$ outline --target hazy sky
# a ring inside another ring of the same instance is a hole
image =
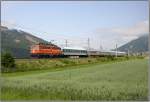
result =
[[[116,43],[119,46],[148,32],[149,26],[148,21],[149,23],[148,12],[149,12],[148,1],[29,1],[19,1],[2,1],[1,17],[2,21],[2,25],[9,26],[7,27],[21,29],[28,32],[32,33],[36,36],[40,37],[48,41],[54,40],[54,43],[61,45],[65,45],[65,39],[68,39],[68,46],[78,46],[87,47],[87,39],[90,38],[90,46],[96,49],[100,49],[100,45],[105,49],[110,49],[114,48]]]

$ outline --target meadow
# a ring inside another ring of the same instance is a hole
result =
[[[1,81],[2,82],[1,89],[1,99],[4,100],[148,100],[148,60],[146,59],[131,59],[133,60],[118,61],[111,63],[96,63],[83,65],[71,66],[67,66],[66,69],[62,70],[42,70],[27,72],[6,73],[6,75],[3,75]]]

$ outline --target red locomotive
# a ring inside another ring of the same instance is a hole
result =
[[[53,57],[57,57],[61,55],[62,55],[62,53],[61,48],[55,45],[50,43],[46,44],[47,43],[38,43],[40,44],[36,44],[32,46],[31,45],[30,52],[31,56],[34,57],[43,58],[41,57],[46,58]]]

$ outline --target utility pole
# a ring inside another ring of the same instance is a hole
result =
[[[128,58],[129,56],[129,48],[128,50]]]
[[[103,49],[103,48],[100,44],[100,51],[104,50]]]
[[[117,50],[117,43],[116,45],[116,58],[118,53]]]
[[[132,50],[133,46],[131,44],[129,47],[130,51],[130,55],[134,54],[132,52]]]
[[[88,37],[88,50],[90,50],[90,39]]]
[[[65,40],[66,46],[67,47],[68,42],[69,41]]]

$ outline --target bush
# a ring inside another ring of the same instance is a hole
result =
[[[13,71],[15,68],[15,61],[11,54],[9,53],[4,53],[5,54],[2,54],[1,58],[1,62],[2,70],[0,71],[5,72]]]
[[[128,61],[129,57],[129,56],[125,56],[125,57]]]
[[[61,62],[67,65],[75,65],[76,64],[74,60],[66,59],[62,59]]]
[[[112,55],[108,56],[107,55],[107,59],[113,61],[111,60],[115,60],[115,56],[110,56]]]
[[[91,61],[92,60],[88,60],[89,64]]]
[[[144,59],[144,56],[137,56],[138,59]]]

